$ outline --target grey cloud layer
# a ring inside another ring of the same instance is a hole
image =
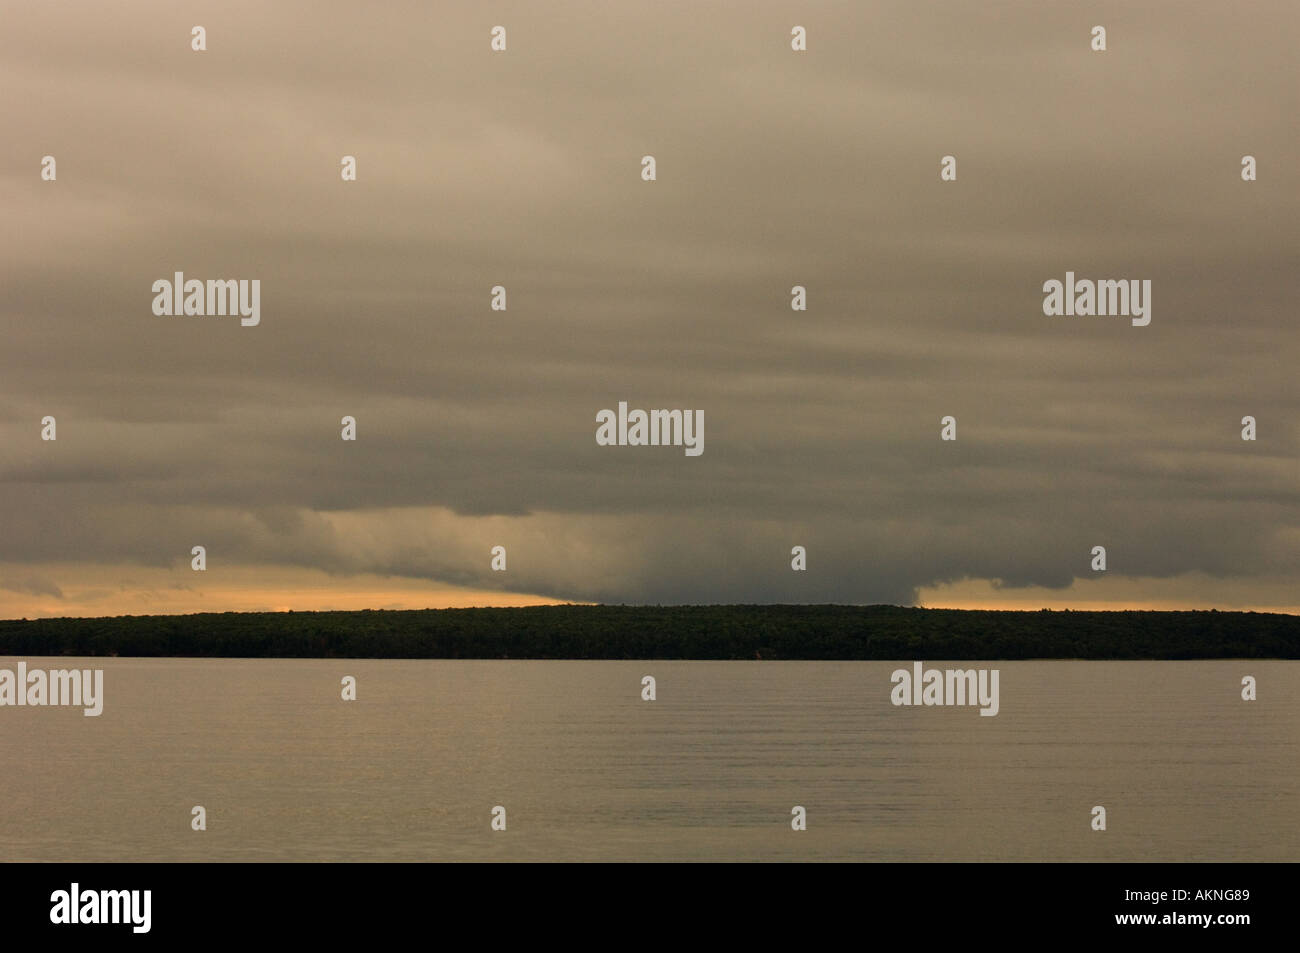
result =
[[[0,413],[0,561],[178,562],[198,540],[223,559],[399,574],[565,597],[617,601],[911,601],[918,586],[969,576],[1059,587],[1086,573],[1088,548],[1107,544],[1116,573],[1298,574],[1296,255],[1299,246],[1292,4],[1094,5],[1086,15],[1037,3],[954,5],[922,12],[899,5],[630,5],[387,6],[238,4],[181,13],[168,4],[23,9],[9,14],[0,47],[3,200]],[[624,398],[635,406],[703,408],[706,453],[596,447],[594,413]],[[1153,279],[1153,322],[1042,316],[1041,283],[1065,273]],[[150,283],[179,270],[192,277],[261,278],[263,323],[152,316]],[[507,579],[487,571],[487,546],[510,546]],[[510,52],[489,54],[486,31],[497,21],[509,27]],[[59,159],[58,183],[39,182],[36,163],[47,152]],[[1087,51],[1091,23],[1108,25],[1110,51]],[[789,573],[792,544],[809,546],[810,573]],[[794,20],[809,27],[809,53],[787,49]],[[36,440],[42,415],[59,418],[57,445]],[[1261,181],[1240,182],[1239,158],[1259,156]],[[958,156],[958,183],[938,182],[941,155]],[[488,311],[488,288],[507,285],[509,312]],[[959,418],[958,443],[937,440],[941,415]],[[188,51],[192,23],[208,27],[209,52]],[[1259,443],[1237,439],[1243,414],[1260,419]],[[358,156],[359,182],[339,182],[341,155]],[[356,445],[337,439],[343,413],[360,421]],[[808,286],[810,311],[789,311],[789,288]],[[660,181],[640,183],[638,160],[657,156]]]

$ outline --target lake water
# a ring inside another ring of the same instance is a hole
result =
[[[927,663],[927,667],[1000,669],[1000,713],[982,718],[975,707],[893,707],[890,673],[912,662],[681,662],[98,659],[26,659],[29,668],[104,668],[103,715],[85,718],[79,708],[0,707],[0,859],[46,861],[425,860],[1094,860],[1159,861],[1300,860],[1300,661]],[[1240,700],[1242,675],[1258,679],[1258,701]],[[357,677],[357,701],[340,700],[340,678]],[[1108,809],[1106,832],[1089,829],[1093,805]],[[190,830],[192,806],[207,808],[207,831]],[[807,808],[807,831],[790,830],[793,805]],[[641,701],[641,677],[657,679],[657,701]],[[495,805],[506,807],[506,831],[489,829]]]

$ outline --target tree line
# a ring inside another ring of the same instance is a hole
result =
[[[0,655],[21,656],[565,659],[968,660],[1053,658],[1105,659],[1300,658],[1300,616],[1256,612],[1080,611],[978,611],[879,606],[793,605],[662,606],[566,605],[558,606],[390,611],[235,613],[0,621]]]

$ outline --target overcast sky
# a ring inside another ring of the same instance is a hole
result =
[[[6,227],[0,231],[0,616],[78,615],[260,608],[403,607],[537,601],[922,603],[929,605],[1161,605],[1300,609],[1300,414],[1296,286],[1300,230],[1295,3],[1026,3],[168,3],[11,5],[0,33],[0,178]],[[260,279],[262,319],[154,316],[152,283],[179,270],[188,277]],[[1151,279],[1151,321],[1043,315],[1043,283],[1065,277]],[[618,405],[703,410],[705,449],[597,446],[595,414]],[[958,181],[940,182],[941,156],[956,156]],[[1259,181],[1242,182],[1241,156],[1257,157]],[[358,181],[341,181],[341,156],[356,155]],[[208,571],[190,570],[191,546],[207,547]],[[492,286],[507,287],[508,311],[489,309]],[[507,572],[490,571],[492,546],[507,547]],[[807,547],[807,572],[791,571],[791,546]],[[793,25],[807,27],[808,51],[789,49]],[[357,418],[357,442],[340,440],[341,416]],[[1089,569],[1094,545],[1107,547],[1107,573]],[[807,287],[808,311],[790,310],[793,285]],[[641,181],[641,156],[657,158],[657,182]],[[940,441],[942,416],[957,418],[957,441]],[[507,52],[489,49],[495,24],[507,27]],[[1089,49],[1095,24],[1107,27],[1107,51]],[[192,26],[206,27],[207,51],[190,50]],[[57,418],[57,441],[39,439],[43,416]],[[41,181],[43,155],[57,158],[57,181]],[[1240,439],[1246,414],[1258,419],[1258,441]]]

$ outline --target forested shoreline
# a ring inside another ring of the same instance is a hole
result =
[[[235,613],[0,621],[0,656],[42,656],[343,658],[895,660],[899,659],[970,660],[1053,658],[1109,659],[1300,658],[1300,616],[1255,612],[1049,611],[1026,612],[825,605],[652,606],[564,605],[531,607],[386,611]]]

